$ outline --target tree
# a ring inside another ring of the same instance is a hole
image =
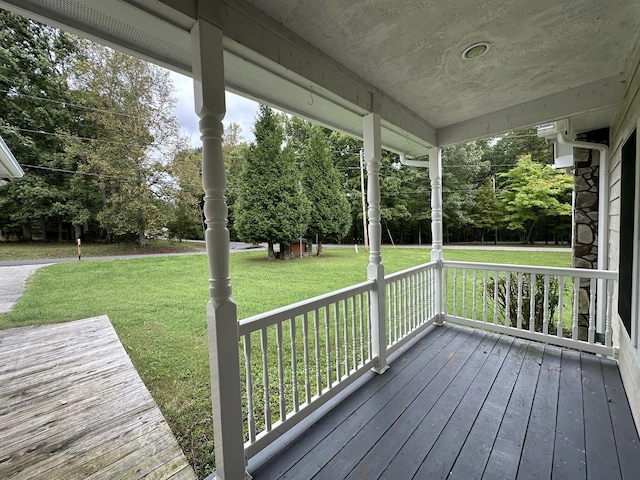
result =
[[[299,152],[304,190],[311,207],[307,233],[318,236],[317,256],[322,255],[322,242],[324,238],[329,237],[340,239],[346,234],[351,223],[350,206],[341,183],[340,174],[333,165],[330,149],[325,132],[320,127],[294,117],[288,122],[296,127],[292,139],[294,144],[296,139],[301,143]]]
[[[274,243],[289,244],[295,241],[306,232],[308,226],[310,206],[304,194],[299,171],[291,147],[283,148],[284,136],[282,117],[267,107],[262,105],[254,127],[255,142],[250,145],[243,163],[235,212],[235,226],[241,240],[251,243],[268,242],[268,259],[275,260]]]
[[[508,229],[518,232],[523,243],[533,243],[536,223],[544,217],[559,217],[571,215],[571,193],[573,186],[573,180],[562,171],[555,171],[548,165],[543,165],[532,161],[530,156],[526,155],[519,159],[515,168],[501,175],[504,180],[504,188],[500,194],[500,198],[503,203],[506,214],[505,219]]]
[[[85,115],[100,127],[100,137],[94,141],[78,140],[68,150],[70,155],[82,159],[79,166],[82,171],[95,174],[94,184],[102,196],[103,204],[97,218],[108,233],[117,235],[136,234],[137,242],[144,247],[147,234],[160,234],[165,224],[163,204],[166,200],[166,186],[168,179],[165,167],[179,151],[184,149],[185,139],[179,135],[179,127],[173,113],[176,102],[168,71],[120,52],[84,42],[84,56],[75,66],[74,85],[89,92],[96,107]]]
[[[78,42],[73,36],[6,11],[0,10],[0,133],[20,163],[24,165],[25,177],[15,180],[0,188],[0,209],[3,213],[0,219],[4,226],[21,228],[22,239],[31,240],[33,227],[37,228],[43,241],[47,239],[47,228],[52,221],[59,225],[75,213],[86,219],[81,204],[67,209],[70,176],[60,170],[75,170],[73,159],[67,159],[64,153],[65,139],[78,117],[78,112],[67,106],[74,103],[68,84],[69,65],[78,54]]]
[[[175,182],[171,196],[173,202],[167,227],[171,235],[178,238],[202,239],[204,235],[204,228],[202,212],[202,207],[204,194],[201,180],[202,162],[202,148],[196,148],[177,152],[168,170]]]
[[[504,213],[502,206],[496,195],[494,184],[494,179],[490,179],[478,188],[476,195],[471,217],[474,226],[481,230],[481,241],[484,245],[485,239],[485,232],[489,231],[493,231],[496,233],[494,243],[497,243],[497,229],[501,226]]]

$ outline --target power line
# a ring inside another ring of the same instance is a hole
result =
[[[80,140],[92,141],[106,144],[122,146],[129,147],[139,147],[139,145],[132,144],[98,139],[87,137],[82,137],[77,135],[65,134],[50,132],[39,130],[27,129],[9,125],[6,125],[5,128],[23,132],[45,135],[49,136],[53,136],[65,139],[72,139],[74,138]]]
[[[5,93],[11,96],[19,96],[34,99],[40,101],[52,103],[61,105],[64,107],[70,106],[73,107],[92,111],[100,113],[107,113],[115,115],[133,118],[142,118],[141,116],[118,112],[112,110],[100,109],[58,100],[50,99],[22,93],[16,91],[0,89],[0,93]]]

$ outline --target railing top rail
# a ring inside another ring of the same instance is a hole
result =
[[[492,271],[506,271],[520,273],[527,273],[544,274],[585,278],[591,278],[609,280],[618,280],[618,271],[589,269],[569,268],[517,265],[509,264],[497,264],[472,262],[450,261],[444,260],[443,267],[450,267]]]
[[[437,266],[437,262],[435,261],[430,262],[413,267],[391,274],[385,276],[385,281],[391,281],[399,279],[397,278],[402,278],[418,272],[426,270],[433,267]]]
[[[305,300],[253,316],[239,321],[239,332],[240,336],[253,332],[277,323],[339,301],[371,290],[376,281],[368,279],[367,281]]]

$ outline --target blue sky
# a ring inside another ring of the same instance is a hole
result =
[[[193,84],[192,79],[174,72],[170,72],[170,76],[174,84],[178,101],[175,114],[181,126],[182,133],[191,139],[192,146],[197,147],[201,145],[200,136],[198,128],[198,118],[194,110]],[[249,142],[254,140],[252,128],[259,106],[256,102],[231,93],[227,91],[226,98],[226,106],[227,112],[223,122],[225,126],[231,123],[237,123],[241,126],[243,138]]]

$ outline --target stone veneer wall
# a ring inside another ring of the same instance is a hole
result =
[[[597,269],[598,259],[598,195],[599,151],[579,148],[574,148],[574,204],[573,249],[572,266],[576,268]],[[588,318],[590,297],[590,283],[589,279],[582,279],[579,295],[579,339],[587,340],[589,322]]]

